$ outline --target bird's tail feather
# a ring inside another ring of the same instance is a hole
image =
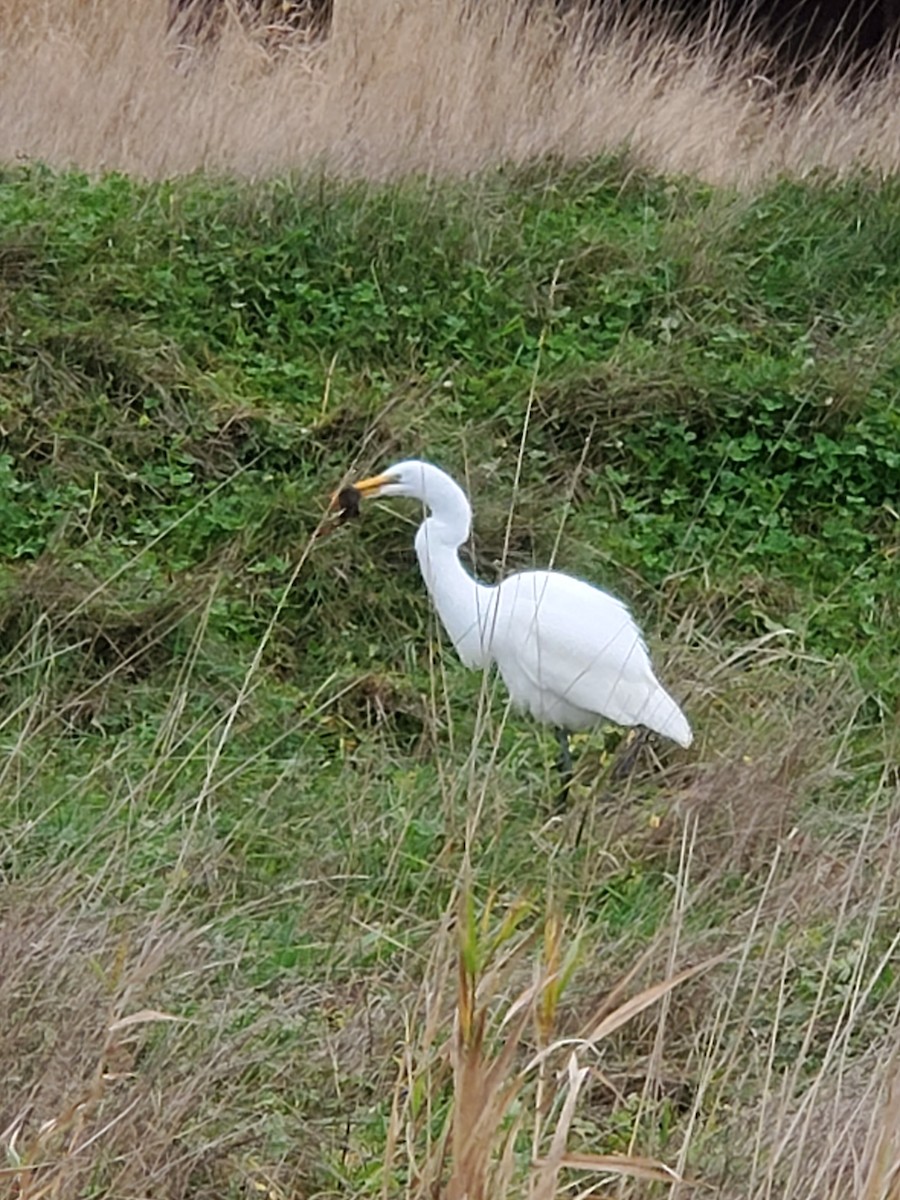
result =
[[[692,730],[683,712],[674,700],[662,687],[658,687],[647,703],[640,717],[640,723],[657,733],[669,738],[685,748],[689,747],[693,740]]]

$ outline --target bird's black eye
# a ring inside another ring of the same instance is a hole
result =
[[[351,485],[341,489],[337,496],[338,522],[342,524],[349,520],[357,518],[361,515],[360,506],[362,497],[360,492]]]

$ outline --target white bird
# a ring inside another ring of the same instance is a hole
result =
[[[457,551],[470,535],[472,511],[466,494],[450,476],[431,463],[414,460],[397,463],[381,473],[354,484],[334,499],[350,517],[358,512],[358,498],[401,496],[417,500],[430,512],[416,533],[415,546],[422,577],[441,621],[463,663],[470,668],[497,667],[515,706],[556,729],[562,753],[561,768],[571,775],[568,732],[589,729],[605,718],[624,726],[642,725],[688,748],[694,737],[684,713],[656,679],[642,633],[623,602],[584,581],[557,571],[531,570],[515,573],[494,587],[476,581],[463,567]]]

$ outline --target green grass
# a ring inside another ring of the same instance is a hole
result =
[[[845,996],[892,942],[899,900],[888,881],[869,915],[855,892],[866,846],[888,857],[897,785],[900,388],[900,196],[895,181],[783,183],[751,200],[643,174],[614,159],[571,171],[497,172],[467,185],[360,187],[297,179],[253,186],[197,179],[153,185],[21,169],[0,176],[0,574],[2,871],[13,895],[29,897],[52,881],[138,945],[162,918],[196,940],[161,973],[151,1005],[198,1018],[179,1044],[191,1063],[227,1046],[240,1066],[214,1074],[189,1123],[190,1194],[229,1195],[269,1178],[273,1195],[377,1195],[404,1009],[431,976],[427,966],[467,865],[478,905],[523,906],[534,929],[557,908],[580,935],[584,958],[569,991],[573,1022],[649,944],[662,970],[673,917],[681,830],[697,817],[689,904],[677,924],[687,954],[741,945],[776,978],[789,958],[795,970],[783,1008],[763,999],[750,1022],[774,1031],[771,1070],[818,1075]],[[604,780],[615,731],[581,740],[582,783],[571,816],[552,818],[554,745],[442,648],[410,549],[415,512],[376,505],[353,528],[313,541],[330,493],[347,474],[415,455],[433,459],[468,481],[477,513],[473,558],[484,577],[497,577],[512,502],[508,568],[555,560],[624,597],[650,634],[662,672],[698,730],[697,750],[645,766],[613,801]],[[757,1112],[764,1069],[724,1070],[715,1112],[701,1113],[688,1159],[691,1170],[749,1196],[765,1178],[747,1146],[722,1166],[733,1111]],[[606,1119],[584,1117],[583,1144],[679,1154],[687,1117],[665,1084],[658,1109],[630,1101]],[[853,1062],[888,1034],[897,985],[884,964],[854,1022]],[[778,880],[779,934],[750,926],[772,868]],[[147,1071],[178,1092],[164,1029],[151,1039]],[[699,1056],[676,1031],[666,1058],[697,1087]],[[679,1018],[713,1036],[711,996],[692,994]],[[653,1048],[652,1027],[618,1045],[622,1063]],[[110,1188],[110,1163],[96,1162],[91,1187]],[[835,860],[835,884],[822,890],[821,862]]]

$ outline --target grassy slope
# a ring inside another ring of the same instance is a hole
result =
[[[898,523],[900,211],[896,184],[783,184],[751,200],[638,174],[612,160],[566,174],[544,169],[454,186],[371,189],[283,181],[253,188],[196,181],[154,186],[16,170],[0,180],[0,425],[0,505],[4,870],[26,909],[36,883],[96,929],[101,916],[129,930],[138,959],[157,921],[174,930],[172,960],[147,987],[155,1006],[199,1014],[191,1033],[151,1041],[145,1071],[164,1095],[190,1095],[183,1063],[225,1062],[189,1104],[190,1195],[261,1174],[302,1195],[321,1179],[338,1194],[369,1195],[384,1142],[401,1005],[416,995],[468,856],[478,901],[558,908],[591,947],[572,994],[570,1020],[657,934],[664,964],[680,831],[699,817],[692,878],[698,889],[680,936],[696,955],[742,937],[784,833],[796,822],[803,850],[783,866],[778,945],[747,942],[776,980],[789,958],[796,976],[784,1010],[761,1001],[752,1021],[774,1031],[774,1070],[818,1070],[841,1006],[830,972],[843,952],[870,973],[896,928],[896,894],[859,902],[859,861],[890,842],[896,781]],[[513,499],[508,566],[556,561],[615,590],[635,607],[699,733],[696,753],[662,753],[666,771],[645,766],[616,806],[599,804],[611,732],[583,743],[584,785],[570,817],[548,821],[553,741],[504,711],[500,694],[481,707],[482,682],[438,646],[410,548],[414,512],[370,510],[361,524],[313,544],[327,495],[345,474],[418,454],[467,477],[476,505],[475,563],[486,578],[499,572]],[[691,1169],[749,1196],[770,1168],[722,1158],[733,1106],[759,1110],[764,1065],[724,1074],[705,1136],[691,1142]],[[587,1146],[645,1145],[674,1155],[686,1134],[670,1094],[666,1113],[591,1108],[581,1132]],[[702,1055],[678,1031],[687,1024],[711,1040],[706,992],[689,1001],[667,1042],[665,1077],[686,1077],[696,1095]],[[868,1022],[863,1057],[888,1027],[893,981],[881,968],[856,1020]],[[818,894],[823,853],[853,880]],[[652,1026],[616,1048],[622,1065],[652,1045]],[[165,1122],[159,1122],[159,1168],[174,1189]],[[101,936],[93,956],[116,956]]]

